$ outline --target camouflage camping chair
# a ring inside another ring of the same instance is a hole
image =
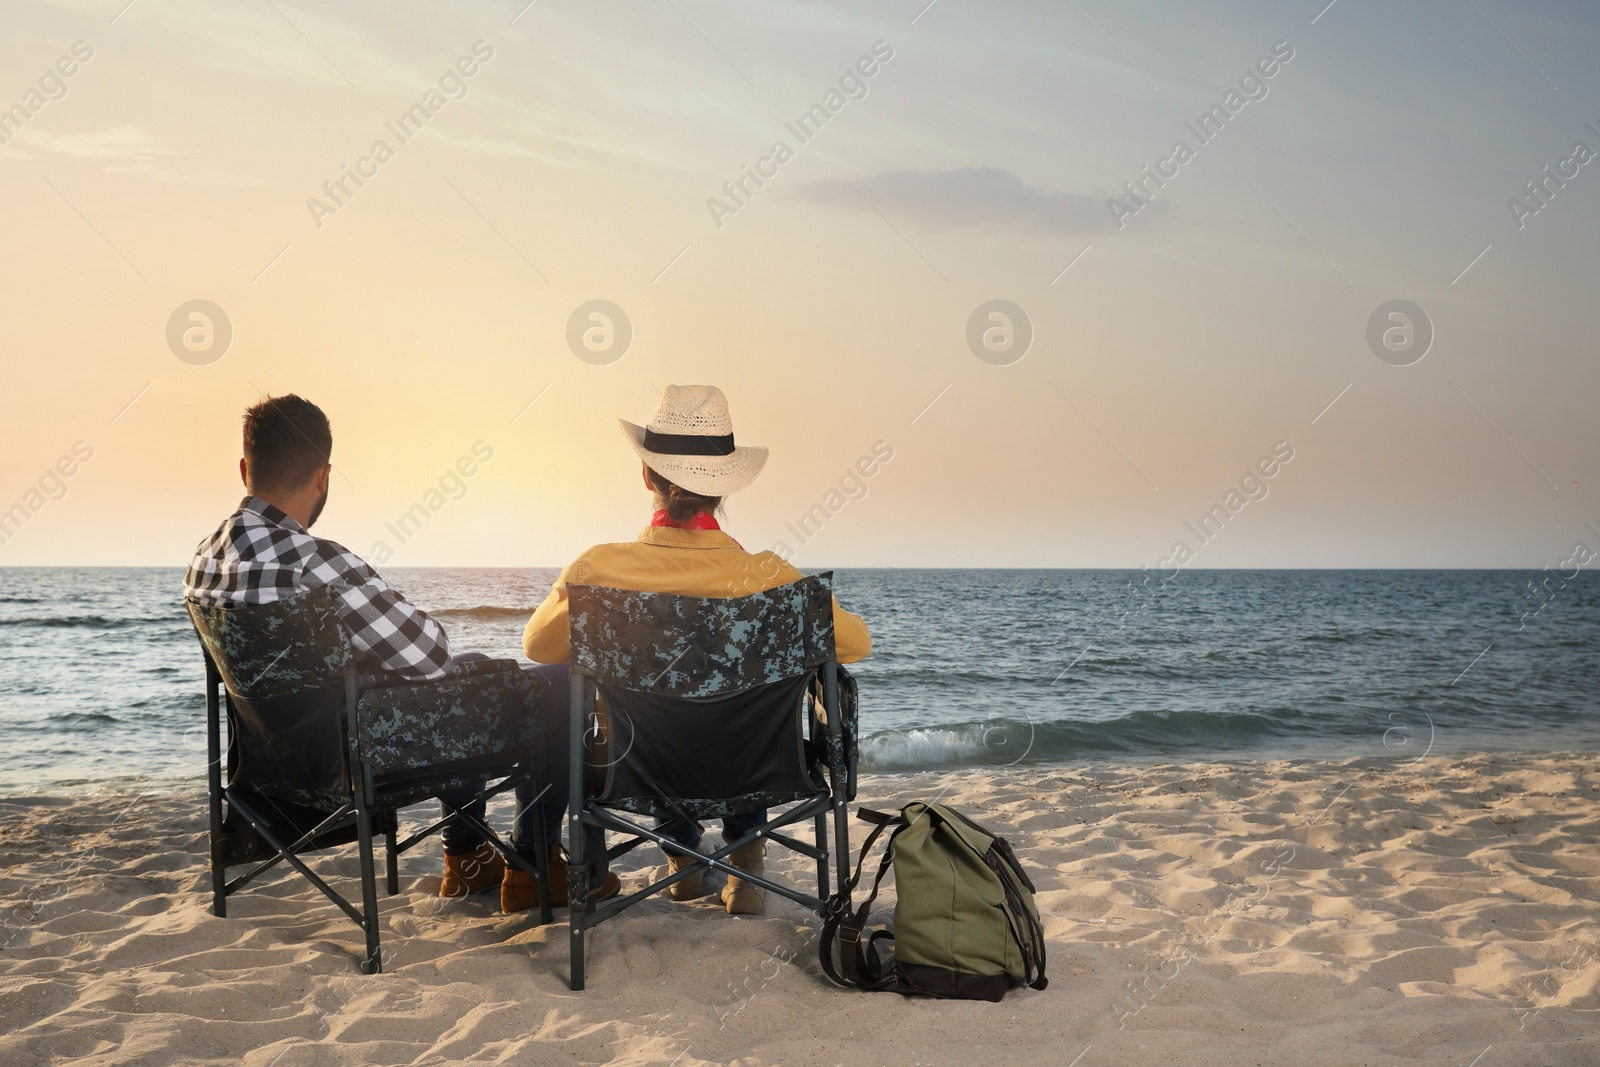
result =
[[[571,656],[571,766],[589,771],[570,775],[570,987],[584,988],[584,933],[681,879],[712,869],[746,879],[824,916],[830,892],[828,812],[834,812],[833,845],[839,891],[844,887],[850,853],[847,804],[856,792],[854,681],[836,664],[830,572],[787,585],[740,598],[706,599],[569,584]],[[606,850],[610,861],[647,842],[669,844],[661,832],[626,816],[678,817],[692,822],[787,806],[724,847],[700,852],[696,863],[598,907],[589,897],[584,826],[622,834],[622,842]],[[761,836],[817,863],[817,892],[737,871],[728,863],[729,854]],[[812,823],[814,844],[790,837],[783,828]]]
[[[511,660],[458,663],[445,679],[421,682],[358,673],[351,645],[325,586],[271,603],[238,607],[185,603],[205,653],[212,894],[214,915],[226,916],[226,899],[281,861],[289,863],[366,932],[365,974],[382,971],[373,838],[376,832],[387,836],[386,890],[398,893],[398,857],[454,819],[472,826],[510,862],[536,875],[540,884],[541,922],[551,922],[542,823],[535,864],[521,858],[473,815],[458,808],[403,841],[399,839],[398,808],[499,778],[474,799],[486,799],[541,777],[543,760],[537,687]],[[358,844],[362,907],[357,908],[305,864],[302,854],[352,842]],[[251,869],[228,881],[227,867],[245,864]],[[225,756],[221,736],[224,706],[229,734]]]

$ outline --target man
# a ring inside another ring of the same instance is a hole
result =
[[[237,510],[197,548],[183,583],[185,596],[201,603],[228,605],[264,604],[313,587],[329,586],[362,672],[392,671],[410,680],[443,678],[453,661],[443,627],[385,583],[368,564],[338,544],[309,534],[327,502],[330,487],[332,438],[328,419],[315,404],[291,394],[263,400],[245,411],[240,475],[248,492]],[[510,877],[501,856],[472,828],[453,821],[442,830],[445,870],[440,896],[460,897],[501,884]],[[564,742],[547,765],[551,798],[543,801],[529,788],[518,789],[512,846],[532,858],[533,818],[542,818],[552,841],[558,841],[566,793]],[[545,728],[566,723],[567,692],[535,672],[535,678],[545,689],[549,713]],[[469,805],[476,789],[443,798],[482,820],[484,804]],[[553,903],[565,900],[565,869],[551,865]],[[523,891],[506,910],[522,910],[539,902]],[[615,892],[612,875],[600,892]]]

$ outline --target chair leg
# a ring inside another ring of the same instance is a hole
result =
[[[220,716],[221,712],[220,677],[209,656],[206,660],[207,735],[209,830],[213,914],[218,917],[226,917],[226,868],[222,853],[223,821],[222,808],[223,800]]]
[[[585,987],[584,944],[584,934],[581,914],[570,920],[574,925],[569,945],[571,956],[571,973],[568,987],[574,991],[582,991]]]
[[[827,811],[817,811],[816,816],[816,847],[822,854],[816,858],[816,894],[825,901],[829,895],[827,888]]]
[[[221,834],[214,830],[210,836],[212,904],[212,913],[218,917],[226,917],[226,870],[221,857]]]
[[[398,894],[399,890],[398,865],[398,855],[396,848],[399,834],[398,817],[398,812],[396,816],[397,821],[395,826],[386,836],[387,845],[386,850],[386,888],[387,894],[392,896]]]
[[[838,894],[842,897],[846,894],[851,865],[849,836],[848,785],[848,770],[841,758],[843,736],[838,664],[830,662],[823,665],[822,678],[829,739],[829,782],[833,800],[835,847],[835,873]]]
[[[540,925],[547,925],[553,922],[553,912],[549,866],[550,844],[541,814],[534,829],[536,879],[539,890],[540,902]]]
[[[371,815],[363,801],[357,808],[357,825],[364,920],[363,925],[366,935],[367,955],[360,968],[362,973],[373,974],[382,972],[378,904]]]
[[[836,857],[835,874],[838,894],[842,896],[847,892],[851,866],[850,854],[848,804],[842,792],[835,796],[834,814],[835,853]]]
[[[577,992],[585,988],[584,934],[587,906],[588,884],[583,816],[585,807],[583,738],[589,698],[588,687],[583,675],[570,673],[568,758],[569,892],[569,934],[570,988]]]
[[[222,854],[223,848],[221,805],[221,797],[213,791],[210,799],[211,813],[210,848],[209,846],[211,871],[212,905],[213,914],[218,917],[226,917],[226,868]]]
[[[817,811],[816,816],[816,847],[821,855],[816,858],[816,893],[825,902],[830,895],[827,886],[827,811]]]
[[[570,988],[576,992],[585,989],[585,971],[584,938],[588,907],[588,882],[584,844],[585,832],[581,817],[582,807],[581,800],[575,814],[569,818],[569,865],[568,876]]]

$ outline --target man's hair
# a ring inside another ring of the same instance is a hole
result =
[[[268,398],[245,410],[243,422],[243,449],[253,489],[271,492],[292,492],[305,486],[322,466],[330,462],[332,440],[330,425],[324,413],[314,404],[294,394]]]
[[[687,521],[700,512],[712,513],[721,510],[723,498],[696,494],[682,488],[647,466],[648,478],[655,497],[657,507],[666,511],[673,521],[681,523]]]

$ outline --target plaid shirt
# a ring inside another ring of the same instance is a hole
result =
[[[202,603],[227,606],[268,603],[316,586],[333,587],[342,620],[364,666],[396,671],[410,678],[432,678],[441,675],[451,662],[448,640],[440,625],[388,586],[368,564],[336,543],[310,535],[296,520],[260,498],[248,495],[234,514],[197,548],[184,580],[184,596]]]

